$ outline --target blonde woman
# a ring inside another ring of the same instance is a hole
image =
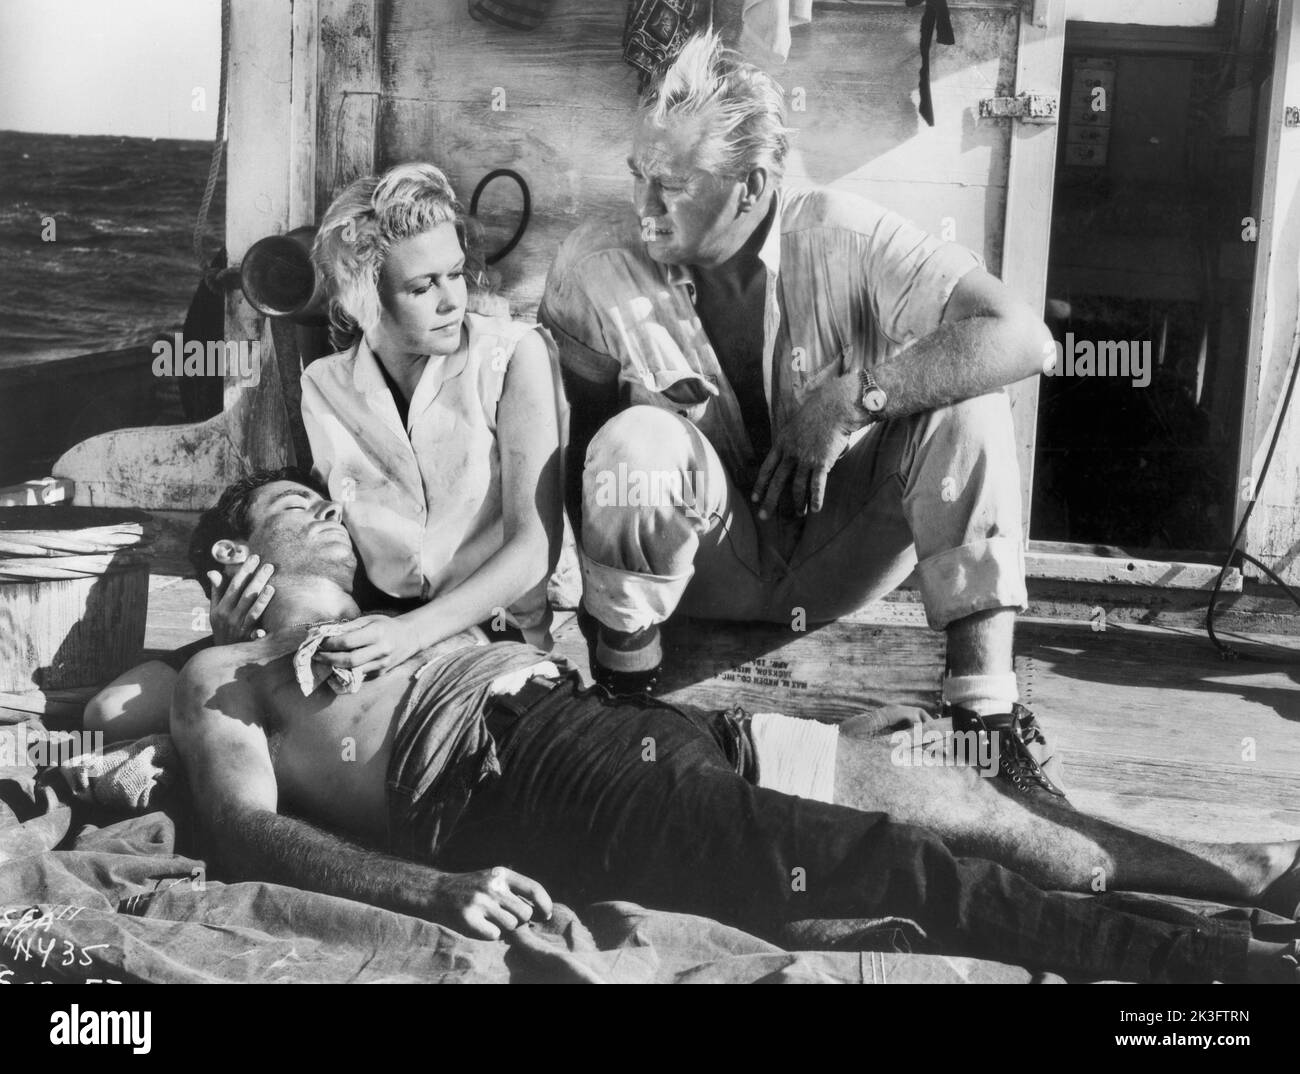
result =
[[[544,328],[469,312],[467,278],[474,269],[464,216],[446,176],[431,164],[406,164],[355,181],[332,202],[319,229],[312,257],[327,289],[336,331],[352,341],[345,350],[311,364],[302,378],[302,411],[314,458],[314,474],[335,505],[319,525],[345,525],[374,588],[369,605],[399,614],[362,616],[323,644],[318,659],[367,674],[398,665],[412,653],[476,624],[504,634],[513,626],[532,644],[551,647],[546,584],[562,542],[560,448],[567,421],[553,343]],[[247,640],[276,591],[274,565],[250,556],[228,581],[215,571],[200,579],[211,602],[212,638],[126,672],[92,699],[83,714],[86,729],[103,730],[110,742],[165,730],[175,675],[198,647]]]
[[[322,645],[321,660],[366,674],[395,666],[417,651],[476,624],[517,627],[530,643],[550,648],[546,583],[558,557],[562,534],[560,458],[565,415],[554,346],[546,331],[532,324],[468,312],[468,280],[473,268],[464,216],[446,176],[431,164],[405,164],[355,181],[336,198],[324,216],[313,251],[337,331],[353,338],[347,349],[309,365],[302,380],[302,412],[317,475],[339,505],[369,580],[401,614],[362,616]]]

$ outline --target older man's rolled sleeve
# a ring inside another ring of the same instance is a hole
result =
[[[892,341],[903,346],[929,335],[939,327],[947,304],[958,282],[970,271],[983,265],[981,260],[971,251],[954,243],[942,241],[924,232],[896,214],[884,213],[864,253],[865,281],[880,330]]]
[[[544,305],[539,311],[539,318],[551,333],[557,344],[561,368],[566,375],[571,375],[596,384],[606,385],[615,383],[618,379],[621,365],[617,359],[590,346],[564,329],[562,319],[553,317]]]

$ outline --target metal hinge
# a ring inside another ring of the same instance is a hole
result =
[[[1048,124],[1057,124],[1059,105],[1058,95],[1053,93],[1030,93],[1026,92],[1014,97],[996,97],[981,99],[979,103],[979,118],[1015,118],[1027,123]]]

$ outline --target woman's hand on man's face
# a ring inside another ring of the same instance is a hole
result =
[[[261,564],[259,556],[252,554],[228,580],[217,571],[207,571],[207,576],[212,585],[209,614],[215,644],[221,645],[245,641],[265,635],[265,631],[258,629],[257,623],[276,591],[268,583],[274,568],[272,564]]]
[[[372,672],[380,672],[398,666],[414,655],[419,647],[417,630],[400,616],[366,615],[347,623],[348,629],[325,640],[318,651],[316,658],[334,666],[349,668],[364,676]]]

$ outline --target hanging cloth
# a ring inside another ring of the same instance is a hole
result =
[[[812,0],[716,0],[714,7],[714,21],[715,27],[724,21],[719,14],[719,8],[738,10],[738,15],[731,15],[728,21],[731,27],[739,26],[735,47],[748,61],[766,69],[782,66],[788,59],[791,43],[791,28],[810,23],[812,16]]]
[[[936,27],[938,32],[938,40],[941,44],[952,45],[955,41],[947,0],[905,0],[909,8],[925,3],[925,11],[922,18],[920,47],[921,61],[919,80],[920,103],[919,112],[929,126],[934,127],[934,116],[930,83],[930,51]]]

